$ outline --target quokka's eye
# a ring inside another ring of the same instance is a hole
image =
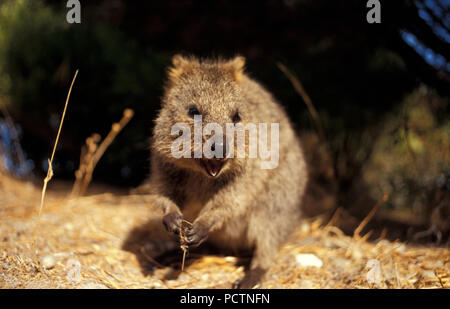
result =
[[[236,123],[240,121],[241,119],[241,118],[238,111],[235,111],[237,112],[233,115],[232,120],[235,124]]]
[[[194,106],[190,106],[192,107],[189,107],[188,114],[190,114],[188,115],[192,117],[196,115],[200,115],[200,114],[199,110]]]

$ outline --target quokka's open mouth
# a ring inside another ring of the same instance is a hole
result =
[[[219,174],[223,167],[226,161],[225,159],[218,158],[214,158],[212,159],[201,159],[201,163],[205,170],[210,176],[215,177]]]

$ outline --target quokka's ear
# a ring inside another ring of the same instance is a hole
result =
[[[172,63],[174,67],[179,67],[183,65],[188,63],[188,59],[179,54],[175,54],[172,58]]]
[[[172,57],[172,65],[169,69],[168,72],[168,76],[170,81],[175,82],[181,75],[183,73],[189,69],[192,65],[192,61],[190,59],[186,58],[179,54],[177,54]]]
[[[229,62],[229,65],[231,65],[232,71],[235,78],[238,82],[242,81],[244,73],[245,62],[245,58],[242,56],[237,56]]]

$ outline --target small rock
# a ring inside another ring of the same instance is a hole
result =
[[[154,287],[159,288],[163,285],[162,284],[158,282],[155,282],[153,285]]]
[[[399,245],[394,249],[398,252],[401,253],[405,253],[407,248],[406,248],[405,244],[401,244]]]
[[[9,270],[11,267],[11,266],[5,263],[2,263],[0,264],[3,269],[5,270]]]
[[[433,270],[424,270],[422,273],[423,278],[426,279],[436,279],[436,278],[435,274]]]
[[[379,241],[378,244],[380,246],[390,246],[391,244],[391,242],[387,241],[389,240],[383,239]]]
[[[53,268],[56,264],[56,260],[54,256],[52,255],[47,255],[41,259],[41,264],[44,269],[49,269]]]
[[[64,229],[70,232],[74,230],[74,228],[73,224],[69,222],[69,223],[64,224]]]
[[[230,262],[232,263],[236,262],[236,257],[232,256],[227,256],[224,258],[226,262]]]
[[[356,260],[358,260],[362,259],[363,255],[363,254],[359,248],[354,248],[351,252],[352,257]]]
[[[320,268],[323,266],[323,262],[316,256],[313,254],[297,254],[295,257],[297,265],[304,267],[316,267]]]
[[[313,281],[309,280],[302,280],[299,287],[301,289],[313,289],[314,287],[314,285]]]
[[[301,233],[305,233],[304,234],[308,233],[310,229],[310,225],[307,223],[305,222],[301,224],[300,229]]]

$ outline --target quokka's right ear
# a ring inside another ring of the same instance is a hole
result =
[[[242,81],[244,73],[245,62],[245,58],[242,56],[236,56],[235,58],[229,61],[229,65],[231,65],[231,68],[235,78],[238,82]]]
[[[179,54],[177,54],[172,57],[172,66],[169,68],[168,73],[169,80],[173,82],[176,82],[181,75],[189,70],[194,65],[194,61]]]

